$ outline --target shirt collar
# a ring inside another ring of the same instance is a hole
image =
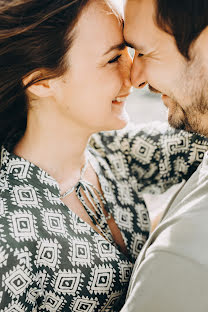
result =
[[[60,197],[60,189],[58,184],[55,179],[42,169],[38,167],[32,163],[16,155],[12,151],[14,146],[10,141],[2,146],[1,151],[1,157],[0,161],[1,175],[5,177],[10,181],[12,180],[16,180],[16,183],[29,184],[40,189],[45,189],[47,188],[50,192],[56,196]]]

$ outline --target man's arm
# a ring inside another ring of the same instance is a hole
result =
[[[122,159],[124,167],[128,168],[131,176],[136,178],[138,192],[151,193],[162,193],[169,189],[171,186],[188,179],[193,174],[201,162],[205,153],[208,149],[208,138],[201,135],[178,130],[171,128],[167,123],[155,122],[137,125],[130,124],[127,128],[119,131],[108,131],[99,133],[92,136],[90,143],[91,147],[97,151],[102,156],[110,159],[109,163],[112,165],[111,155],[114,154],[118,159]],[[113,165],[111,170],[114,170]]]

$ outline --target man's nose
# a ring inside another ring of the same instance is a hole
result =
[[[145,75],[144,66],[143,62],[137,57],[139,56],[134,56],[133,65],[132,64],[131,75],[131,82],[133,86],[133,87],[138,88],[143,88],[147,83]]]

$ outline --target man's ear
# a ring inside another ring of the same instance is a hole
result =
[[[50,79],[46,79],[42,80],[46,75],[47,74],[40,70],[32,73],[25,77],[22,81],[24,86],[26,86],[31,83],[29,82],[36,81],[38,82],[36,82],[27,88],[28,91],[32,94],[38,97],[48,97],[52,96],[53,93],[51,89],[50,83]],[[36,80],[41,80],[39,81]]]

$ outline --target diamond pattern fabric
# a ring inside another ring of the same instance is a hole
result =
[[[88,149],[91,156],[90,161],[97,174],[106,203],[106,210],[111,213],[120,230],[128,251],[127,255],[122,254],[118,246],[107,241],[62,203],[58,183],[45,172],[33,164],[13,154],[12,150],[19,137],[12,138],[2,148],[0,182],[0,312],[7,312],[63,312],[119,312],[124,302],[133,265],[149,235],[150,223],[147,209],[143,197],[144,192],[160,193],[164,191],[174,184],[190,177],[202,160],[205,152],[208,148],[208,140],[202,136],[174,130],[163,124],[157,123],[149,125],[143,125],[114,132],[105,132],[94,135],[91,140]]]

